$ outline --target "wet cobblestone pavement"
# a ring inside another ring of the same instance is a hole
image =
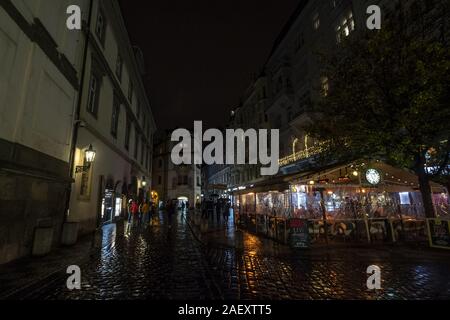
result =
[[[58,266],[55,257],[41,259],[38,264],[30,262],[30,267],[16,268],[11,266],[1,267],[0,272],[10,272],[8,276],[0,276],[0,298],[31,299],[169,299],[177,300],[197,299],[267,299],[271,300],[286,299],[450,299],[450,253],[425,249],[413,249],[401,247],[353,248],[334,247],[295,251],[266,239],[234,230],[231,223],[227,226],[222,223],[205,222],[198,224],[198,220],[178,215],[172,227],[169,227],[163,213],[152,227],[120,225],[116,228],[113,224],[104,228],[101,244],[90,248],[78,248],[80,254],[60,259],[60,271],[55,271]],[[42,276],[30,286],[25,287],[25,280],[16,282],[18,287],[24,286],[11,291],[12,279],[32,274],[31,265],[37,265],[45,269],[45,260],[51,267],[46,278]],[[66,287],[67,274],[64,269],[70,264],[80,265],[83,289],[70,291]],[[369,291],[366,286],[367,277],[366,270],[369,265],[377,265],[381,268],[382,290]],[[2,296],[6,289],[11,294]]]

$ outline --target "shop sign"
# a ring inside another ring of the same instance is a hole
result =
[[[378,185],[381,181],[381,174],[378,170],[374,169],[368,169],[366,172],[366,180],[372,185]]]
[[[296,248],[310,248],[310,238],[309,234],[308,221],[305,219],[289,219],[289,243],[291,247]]]
[[[429,242],[431,247],[450,249],[450,220],[444,220],[437,218],[439,219],[427,219],[428,232],[429,238]]]

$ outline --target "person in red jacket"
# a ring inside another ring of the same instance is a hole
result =
[[[131,210],[133,218],[133,225],[134,223],[138,217],[139,211],[139,207],[136,201],[133,201],[131,206]]]

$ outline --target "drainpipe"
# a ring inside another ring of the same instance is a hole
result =
[[[85,32],[86,34],[86,39],[84,47],[82,66],[80,82],[78,93],[78,99],[76,109],[74,115],[74,125],[72,135],[72,139],[70,148],[69,163],[70,169],[69,174],[73,182],[74,179],[75,155],[79,129],[82,123],[80,119],[82,100],[84,89],[85,75],[87,66],[87,58],[90,39],[90,30],[92,19],[93,8],[93,4],[94,0],[90,0],[89,8],[88,19]],[[64,220],[63,224],[67,222],[69,206],[70,206],[70,200],[72,188],[72,181],[68,189],[68,191],[65,208]]]

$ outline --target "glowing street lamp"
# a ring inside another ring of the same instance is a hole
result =
[[[88,148],[85,152],[85,158],[87,163],[89,163],[89,164],[94,162],[96,155],[96,151],[94,150],[93,149],[92,145],[90,144]]]
[[[88,148],[88,149],[85,150],[85,161],[86,165],[76,167],[76,173],[82,173],[86,172],[90,169],[92,164],[94,161],[96,156],[96,152],[93,148],[92,144],[90,144]]]

